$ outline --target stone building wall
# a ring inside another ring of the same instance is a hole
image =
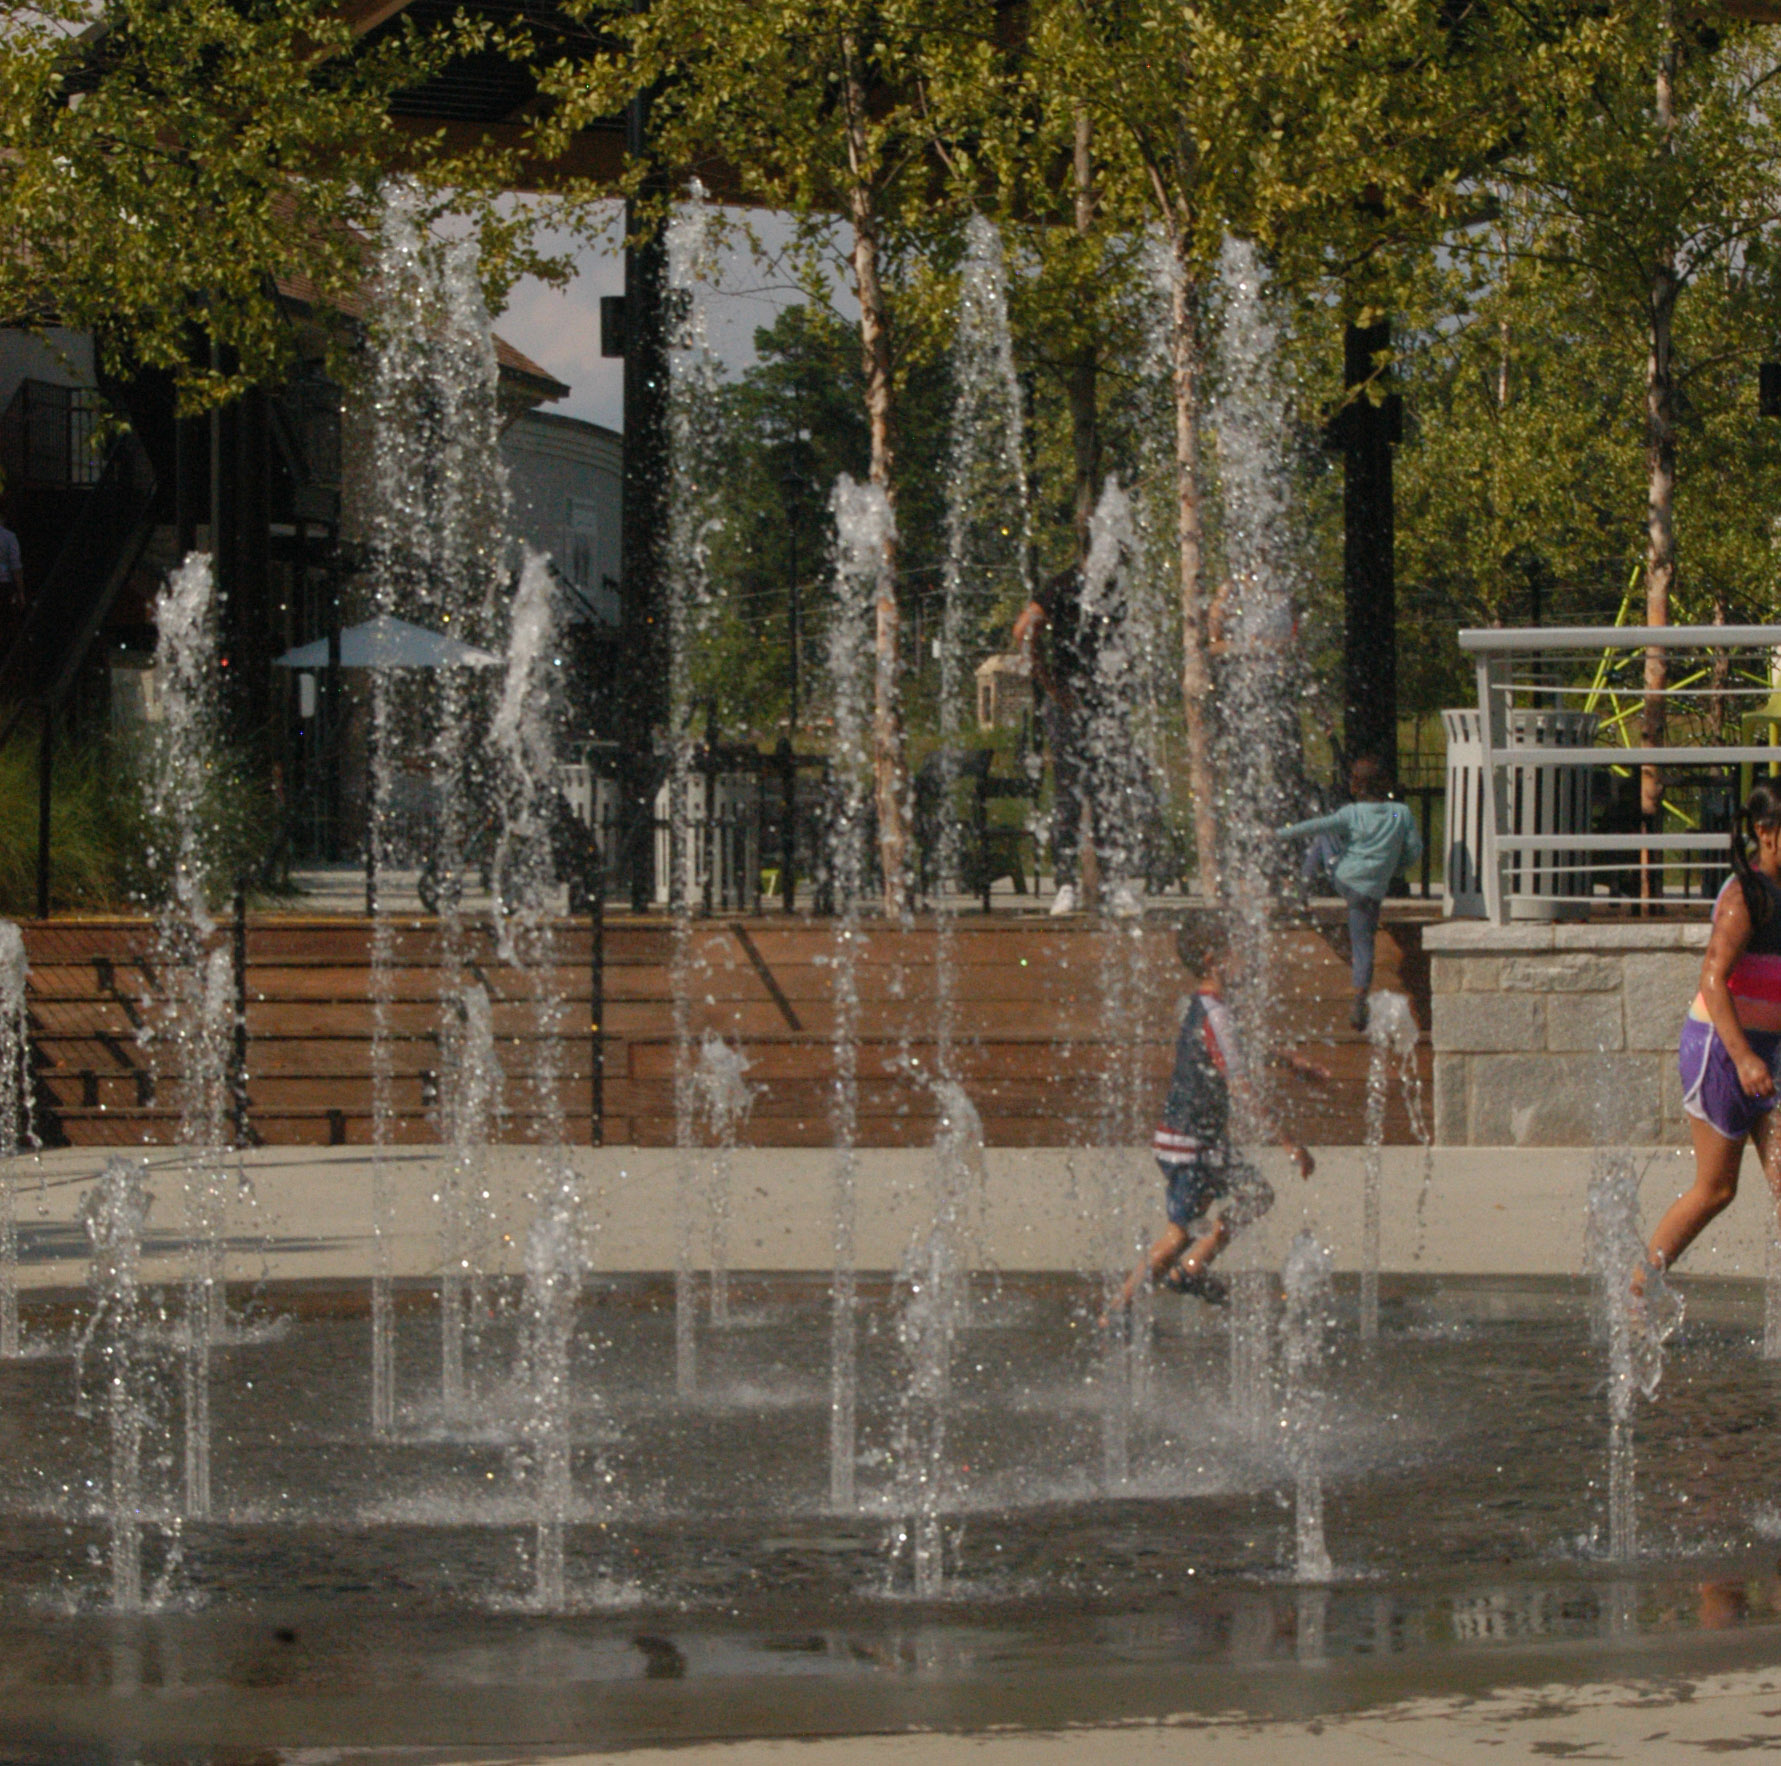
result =
[[[1436,1141],[1449,1145],[1575,1146],[1589,1144],[1599,1136],[1633,1146],[1686,1140],[1675,1054],[1681,1023],[1696,990],[1709,924],[1699,921],[1492,925],[1472,920],[1427,926],[1422,939],[1430,964]]]

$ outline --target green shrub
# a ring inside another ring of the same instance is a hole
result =
[[[56,754],[52,777],[51,834],[51,904],[53,909],[113,910],[131,906],[143,887],[144,833],[140,796],[130,768],[121,762],[108,741],[64,747]],[[0,752],[0,914],[29,915],[36,912],[38,775],[36,742],[26,736]]]

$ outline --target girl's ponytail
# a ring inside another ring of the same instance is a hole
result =
[[[1781,827],[1781,788],[1767,782],[1759,782],[1735,819],[1730,842],[1731,866],[1741,888],[1753,930],[1763,928],[1771,911],[1770,895],[1757,874],[1754,863],[1757,827]]]

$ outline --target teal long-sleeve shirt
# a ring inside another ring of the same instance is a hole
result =
[[[1278,831],[1282,837],[1331,833],[1343,848],[1335,866],[1335,880],[1358,893],[1382,901],[1395,874],[1421,857],[1423,841],[1408,806],[1393,801],[1356,801],[1328,815],[1292,824]]]

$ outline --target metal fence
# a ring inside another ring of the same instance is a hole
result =
[[[1781,771],[1781,627],[1676,626],[1464,631],[1459,643],[1476,667],[1479,790],[1474,800],[1455,789],[1450,759],[1446,870],[1451,881],[1475,872],[1483,914],[1492,920],[1586,912],[1599,905],[1633,900],[1650,909],[1713,893],[1726,873],[1731,820],[1756,771]],[[1650,745],[1634,738],[1648,707],[1662,712],[1666,741]],[[1666,682],[1660,693],[1646,688],[1642,674],[1651,652],[1664,653]],[[1647,811],[1640,798],[1654,787],[1659,808]]]
[[[630,781],[646,808],[627,810],[625,770],[615,745],[590,745],[563,771],[566,807],[590,838],[591,853],[559,860],[559,869],[586,868],[583,889],[656,906],[671,905],[677,869],[685,898],[697,913],[796,911],[801,900],[820,914],[835,906],[828,854],[836,784],[827,757],[733,746],[700,749],[688,772],[681,815],[673,814],[666,760],[657,755],[653,769]],[[996,772],[989,751],[974,751],[962,757],[950,787],[959,836],[957,888],[990,912],[997,883],[1009,882],[1017,896],[1038,890],[1040,841],[1025,817],[1010,823],[1000,806],[1033,804],[1040,788],[1030,777]],[[918,898],[931,898],[941,887],[937,861],[945,788],[932,769],[913,783],[912,874]],[[868,807],[866,887],[877,888],[876,821]]]

